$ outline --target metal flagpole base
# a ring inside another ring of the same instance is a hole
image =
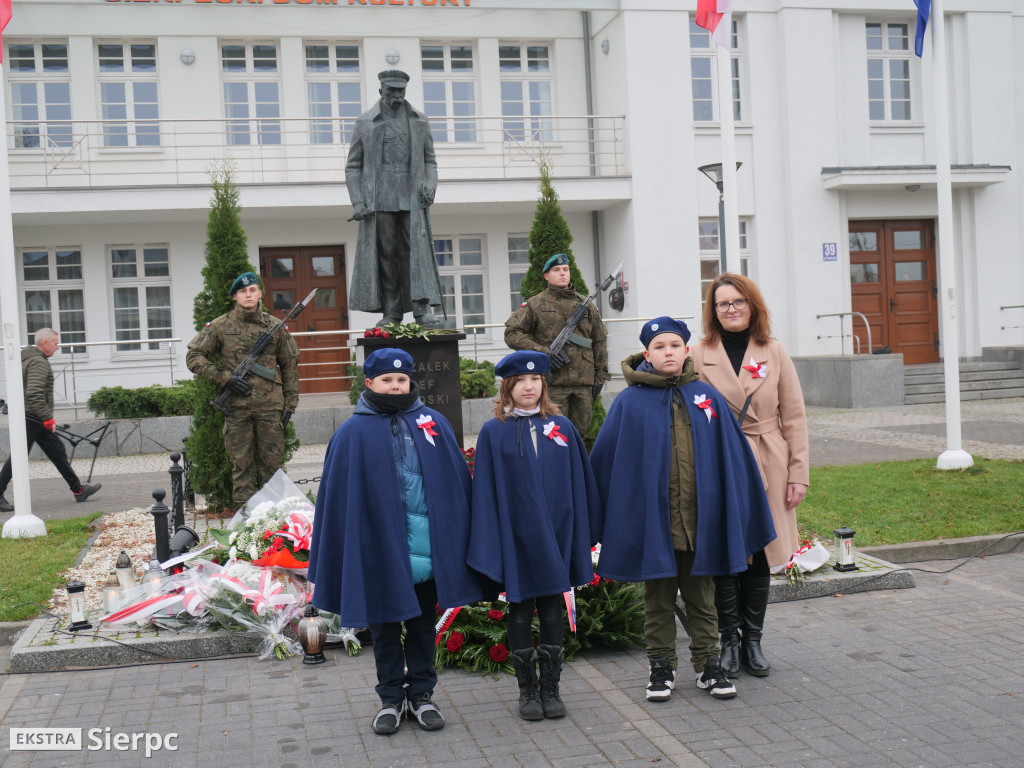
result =
[[[2,538],[28,538],[47,535],[47,531],[43,520],[31,514],[23,515],[17,514],[4,523],[2,533]]]
[[[974,464],[972,456],[963,450],[948,450],[939,455],[937,462],[937,468],[942,470],[955,469],[962,469],[970,467]]]

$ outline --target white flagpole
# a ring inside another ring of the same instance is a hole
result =
[[[731,31],[731,14],[720,23],[730,25],[725,31],[725,39],[730,41],[730,45],[722,45],[716,41],[717,54],[719,119],[720,127],[724,220],[725,233],[719,233],[724,239],[728,271],[740,273],[739,249],[738,200],[736,181],[736,159],[732,83]]]
[[[959,469],[973,466],[973,457],[962,449],[959,368],[959,348],[957,322],[957,287],[954,243],[947,90],[946,55],[943,0],[933,0],[931,6],[932,68],[934,109],[932,119],[934,129],[937,178],[938,262],[941,290],[939,302],[941,318],[940,322],[944,368],[947,448],[937,459],[937,469]]]
[[[13,476],[12,480],[15,515],[3,524],[2,534],[5,539],[46,535],[45,522],[32,514],[28,474],[28,454],[21,361],[21,334],[11,211],[7,139],[5,129],[0,147],[0,318],[3,330],[4,364],[8,409],[8,425]],[[0,63],[0,114],[3,126],[7,129],[6,112],[6,84],[3,77],[3,67]]]

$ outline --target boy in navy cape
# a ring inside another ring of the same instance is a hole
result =
[[[442,415],[423,405],[414,381],[412,356],[400,349],[380,348],[368,356],[363,366],[366,384],[353,415],[342,424],[329,441],[318,494],[307,578],[315,584],[313,605],[339,615],[342,626],[370,626],[381,704],[372,726],[375,733],[394,734],[407,711],[425,731],[442,728],[445,720],[431,699],[437,676],[433,667],[436,607],[454,607],[491,597],[497,591],[465,563],[469,536],[470,475],[452,428]],[[402,622],[407,630],[403,644]]]
[[[603,424],[590,457],[604,503],[604,525],[593,533],[603,543],[596,573],[612,580],[645,582],[645,634],[651,672],[645,696],[652,701],[668,700],[675,685],[677,662],[674,605],[677,588],[683,598],[689,627],[691,660],[698,687],[721,699],[735,697],[736,689],[720,666],[713,576],[737,573],[747,569],[748,559],[776,536],[760,473],[746,439],[727,404],[715,389],[695,377],[687,343],[691,335],[684,322],[661,316],[644,325],[640,339],[646,349],[622,362],[622,369],[629,386],[617,396]]]
[[[474,466],[469,564],[504,586],[509,605],[507,614],[509,643],[520,691],[520,716],[528,721],[563,717],[566,712],[559,690],[563,651],[563,595],[574,587],[589,583],[593,577],[589,518],[601,514],[600,498],[582,439],[571,423],[550,399],[544,375],[551,366],[547,353],[520,350],[503,358],[494,369],[502,379],[493,417],[484,424],[478,436]],[[534,648],[532,623],[535,612],[539,620],[539,646]]]

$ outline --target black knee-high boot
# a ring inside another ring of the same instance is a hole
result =
[[[740,662],[750,674],[760,677],[769,676],[770,666],[761,649],[761,640],[770,590],[770,576],[743,576],[739,579],[740,593],[740,622],[742,633],[740,653]]]
[[[740,637],[739,633],[740,623],[740,595],[739,578],[734,575],[714,577],[716,606],[718,617],[718,629],[721,636],[721,665],[728,675],[735,676],[740,671]]]

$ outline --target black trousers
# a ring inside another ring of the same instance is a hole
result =
[[[421,611],[420,616],[404,621],[406,632],[403,648],[401,621],[370,625],[378,683],[375,689],[382,702],[401,702],[406,696],[411,702],[424,693],[432,693],[437,681],[437,676],[433,666],[435,646],[435,623],[437,599],[436,582],[432,579],[414,586]]]
[[[68,484],[71,491],[76,494],[81,488],[80,480],[69,463],[62,439],[55,433],[50,431],[41,423],[33,419],[26,419],[27,447],[30,452],[34,444],[38,444],[48,458],[54,465]],[[12,468],[10,456],[0,470],[0,494],[5,493],[12,478]]]
[[[387,318],[401,322],[405,313],[413,310],[411,295],[410,233],[409,228],[410,213],[406,210],[392,212],[376,212],[375,217],[380,291],[383,302],[383,314]]]

